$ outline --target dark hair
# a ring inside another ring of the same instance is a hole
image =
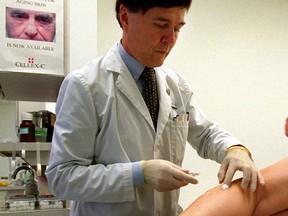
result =
[[[119,17],[119,13],[121,4],[128,8],[129,11],[134,12],[139,12],[141,11],[144,15],[150,8],[157,7],[169,8],[174,7],[182,7],[187,9],[187,11],[188,11],[191,5],[192,0],[117,0],[116,3],[115,9],[116,11],[116,17],[121,27],[122,27],[121,24]]]

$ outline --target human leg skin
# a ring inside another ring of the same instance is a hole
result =
[[[275,214],[275,216],[281,216],[288,215],[286,211],[288,208],[288,157],[268,167],[261,170],[261,172],[265,180],[265,186],[258,185],[256,192],[252,192],[249,190],[243,190],[241,187],[241,179],[235,180],[233,182],[228,190],[222,190],[220,185],[206,192],[192,203],[180,216],[241,216],[267,216]]]
[[[280,212],[288,209],[288,189],[287,191],[288,185],[288,156],[278,162],[264,169],[262,173],[266,175],[264,176],[265,180],[265,186],[261,187],[257,195],[259,200],[254,212],[254,216],[272,215],[278,212],[280,216],[284,214],[280,214]],[[287,213],[283,215],[288,215]]]
[[[252,193],[249,189],[244,191],[241,187],[241,179],[233,181],[229,189],[227,190],[222,190],[220,186],[213,188],[202,195],[191,204],[180,216],[232,216],[230,215],[237,216],[252,216],[254,207],[257,203],[256,195],[255,197],[256,192]]]
[[[288,118],[286,118],[285,127],[285,134],[288,138]]]
[[[274,216],[288,216],[288,209],[283,211],[282,211],[278,213],[271,215]]]

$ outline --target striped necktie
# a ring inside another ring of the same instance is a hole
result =
[[[140,77],[140,78],[143,82],[143,90],[142,95],[147,107],[149,111],[154,125],[155,130],[156,132],[158,115],[159,107],[158,96],[157,89],[157,85],[156,81],[155,70],[152,68],[145,67],[145,68]]]

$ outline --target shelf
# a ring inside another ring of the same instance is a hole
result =
[[[32,165],[37,165],[37,151],[39,151],[40,161],[41,165],[47,165],[49,159],[51,147],[51,143],[18,143],[8,142],[6,143],[0,143],[0,156],[7,157],[13,157],[13,152],[15,152],[15,156],[20,157],[29,164]]]
[[[68,216],[69,214],[69,209],[52,209],[50,210],[40,210],[26,211],[12,212],[8,210],[0,211],[0,216],[6,216],[4,215],[11,216],[45,216],[56,216],[54,215],[61,216]]]
[[[49,102],[55,102],[57,98],[60,87],[65,76],[59,75],[30,73],[14,72],[6,72],[0,71],[0,99],[4,100],[17,101],[26,101]]]
[[[15,143],[11,142],[3,143],[0,142],[0,152],[4,151],[5,152],[14,151],[12,150],[20,151],[24,150],[29,151],[37,151],[37,147],[38,149],[39,147],[40,151],[50,151],[51,147],[51,143],[43,143],[39,142],[35,143]]]
[[[0,192],[3,191],[24,191],[25,187],[23,186],[9,186],[3,187],[4,186],[0,187]]]

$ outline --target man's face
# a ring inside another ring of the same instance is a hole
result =
[[[6,29],[8,37],[13,38],[33,40],[53,42],[55,35],[55,14],[53,13],[35,11],[22,9],[12,8],[6,7]]]
[[[130,12],[122,5],[120,9],[120,19],[122,24],[123,32],[122,44],[126,51],[144,65],[150,67],[156,67],[161,66],[175,44],[177,40],[180,29],[185,24],[184,17],[186,13],[186,9],[181,7],[167,8],[163,8],[157,7],[149,9],[144,15],[141,12],[135,13]]]

